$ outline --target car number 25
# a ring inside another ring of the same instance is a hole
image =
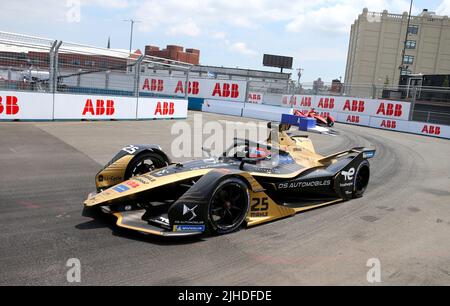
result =
[[[256,212],[267,211],[269,208],[269,199],[267,198],[256,198],[251,202],[253,202],[251,206],[251,211]]]

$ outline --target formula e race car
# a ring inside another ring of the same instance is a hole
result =
[[[303,112],[299,110],[295,110],[294,114],[295,116],[312,118],[316,119],[318,125],[322,126],[333,127],[335,123],[335,119],[331,116],[329,115],[323,116],[315,111],[315,109],[310,109],[312,110]]]
[[[125,147],[96,175],[97,192],[90,195],[84,204],[86,211],[97,208],[104,213],[117,217],[117,226],[144,233],[162,236],[188,236],[206,234],[227,234],[235,231],[244,226],[251,227],[294,215],[300,212],[338,203],[355,198],[362,197],[369,183],[370,171],[369,159],[375,156],[375,149],[355,148],[325,157],[316,153],[312,143],[306,136],[294,136],[287,131],[289,126],[278,126],[265,143],[256,143],[249,140],[235,139],[234,144],[220,157],[181,163],[172,163],[167,155],[156,145],[133,145]]]

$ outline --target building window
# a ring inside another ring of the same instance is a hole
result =
[[[410,34],[417,35],[419,30],[419,26],[417,25],[411,25],[410,27],[409,25],[408,32]]]
[[[410,40],[406,41],[406,49],[416,49],[416,41],[414,40]]]
[[[81,65],[81,61],[78,59],[74,59],[70,61],[70,65],[76,66],[80,66]]]
[[[94,67],[95,66],[95,62],[93,61],[86,60],[85,62],[85,66],[88,67]]]
[[[401,75],[403,76],[410,75],[412,74],[411,70],[407,69],[402,69],[401,71]]]
[[[413,64],[414,62],[414,56],[409,55],[405,55],[404,58],[403,63],[406,64]]]

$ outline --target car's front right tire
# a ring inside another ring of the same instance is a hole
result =
[[[208,207],[208,228],[211,233],[220,235],[232,233],[241,227],[247,217],[250,207],[250,198],[247,184],[238,178],[229,178],[219,184],[214,191],[210,199]]]

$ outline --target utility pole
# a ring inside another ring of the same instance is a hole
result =
[[[127,20],[123,20],[126,22],[130,22],[131,27],[130,36],[130,45],[129,52],[132,53],[133,38],[134,26],[135,23],[140,23],[141,21],[133,19],[129,19]]]

